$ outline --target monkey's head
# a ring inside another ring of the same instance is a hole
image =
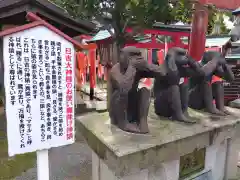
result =
[[[216,60],[219,62],[219,65],[226,64],[226,62],[225,58],[220,52],[214,51],[207,51],[206,53],[205,51],[202,59],[202,64],[204,65],[208,63],[209,61]]]
[[[189,57],[187,55],[187,51],[185,49],[177,47],[174,47],[169,49],[165,58],[165,62],[166,66],[169,70],[176,71],[178,67],[180,67],[188,64],[189,60]]]
[[[137,48],[133,46],[127,46],[129,47],[125,47],[121,49],[120,54],[119,62],[122,67],[127,68],[129,64],[129,62],[135,59],[140,59],[145,60],[142,57],[141,51]]]

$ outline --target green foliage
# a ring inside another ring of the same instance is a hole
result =
[[[67,10],[69,14],[76,18],[80,17],[89,18],[94,18],[99,19],[100,17],[104,17],[108,12],[113,18],[120,18],[122,26],[127,21],[125,20],[132,21],[145,25],[159,20],[164,21],[169,17],[169,11],[168,0],[111,0],[51,0],[51,1]]]
[[[176,21],[180,21],[184,23],[190,24],[192,19],[192,6],[189,2],[188,0],[178,0],[174,5],[174,7],[173,7],[171,12],[172,14],[173,19]]]
[[[213,30],[215,22],[215,18],[214,20],[215,14],[216,16],[215,10],[211,10],[209,13],[208,22],[208,27],[207,34],[211,34],[211,33]]]
[[[106,24],[111,24],[115,31],[118,37],[124,38],[123,37],[124,28],[130,24],[142,28],[151,27],[154,22],[170,23],[179,21],[190,24],[192,19],[192,6],[189,0],[179,0],[173,3],[173,7],[171,7],[168,0],[50,0],[60,6],[64,8],[69,14],[75,18],[88,19],[94,19]],[[216,8],[212,7],[209,10],[209,15],[208,34],[211,34],[216,26],[216,22],[220,24],[220,28],[222,33],[228,32],[223,22],[223,14],[229,14],[218,11]],[[106,21],[106,17],[110,17],[111,21]]]
[[[213,34],[218,35],[222,34],[226,34],[230,31],[225,27],[223,16],[225,15],[230,17],[231,16],[231,12],[227,12],[218,10],[215,6],[209,6],[208,13],[209,11],[208,22],[208,29],[207,34]],[[177,21],[183,21],[181,22],[186,23],[190,24],[191,23],[193,11],[192,10],[191,5],[188,0],[179,0],[175,5],[172,11],[172,17],[174,17],[174,20]]]
[[[213,34],[217,35],[222,34],[227,34],[229,31],[226,27],[224,23],[224,18],[223,18],[225,13],[223,12],[217,12],[215,16],[214,17],[214,23],[215,21],[214,26],[212,33]],[[219,32],[215,30],[215,28],[218,29],[219,27]]]
[[[144,28],[148,26],[152,26],[153,22],[159,21],[163,22],[171,20],[170,8],[168,0],[51,0],[51,1],[67,10],[69,14],[76,18],[96,19],[102,23],[108,24],[110,23],[114,29],[117,37],[121,37],[122,40],[125,28],[130,24],[139,27]],[[111,18],[111,21],[106,21],[106,16]]]

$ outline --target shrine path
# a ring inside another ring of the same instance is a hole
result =
[[[49,152],[50,168],[50,180],[91,180],[91,152],[87,145],[84,141],[80,134],[77,137],[77,141],[73,145],[62,147],[55,148],[53,149]],[[35,167],[22,174],[23,175],[16,178],[14,179],[16,180],[37,180],[37,172],[36,167]]]

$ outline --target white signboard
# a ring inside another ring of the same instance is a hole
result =
[[[8,146],[9,156],[55,147],[66,145],[74,142],[74,65],[75,53],[73,44],[50,30],[43,26],[39,26],[24,31],[5,36],[3,40],[4,70],[5,89],[6,99],[7,131],[8,135]]]

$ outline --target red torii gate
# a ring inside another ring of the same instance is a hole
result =
[[[214,5],[218,8],[225,9],[234,10],[240,7],[240,0],[192,0],[193,4],[194,2],[194,7],[195,11],[193,16],[192,27],[189,49],[189,55],[198,61],[201,60],[203,54],[205,50],[206,32],[207,32],[208,22],[208,10],[207,5]]]

